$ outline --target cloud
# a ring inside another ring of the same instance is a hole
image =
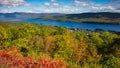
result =
[[[74,4],[75,6],[86,7],[93,5],[95,3],[91,0],[74,0]]]
[[[75,6],[84,6],[82,7],[87,6],[88,6],[88,3],[76,0],[75,1]]]
[[[11,13],[11,11],[7,10],[0,10],[0,13]]]
[[[55,0],[51,0],[51,2],[46,2],[43,4],[47,7],[58,7],[60,4]]]
[[[119,9],[120,4],[120,0],[111,0],[110,2],[104,3],[96,3],[92,0],[74,0],[74,2],[75,6],[80,7],[84,7],[83,10],[86,10],[87,8],[87,11],[92,12],[107,12],[105,11],[110,12],[112,12],[115,11],[113,12],[118,11],[116,12],[120,11],[120,7]]]
[[[56,0],[51,0],[51,2],[56,2]]]
[[[119,12],[120,10],[119,8],[120,4],[120,0],[111,0],[111,2],[104,4],[100,4],[99,8],[100,6],[103,11],[116,12]],[[103,9],[104,9],[105,10],[103,10]]]
[[[118,8],[119,4],[116,3],[119,1],[114,1],[107,3],[96,3],[92,1],[94,0],[75,0],[71,2],[73,4],[64,4],[63,2],[63,5],[61,1],[60,3],[60,0],[59,1],[55,0],[51,0],[51,2],[46,2],[43,4],[47,7],[40,8],[40,6],[36,11],[36,8],[33,12],[41,13],[45,12],[43,13],[77,13],[92,12],[120,12],[118,9],[119,9],[120,9],[120,8]],[[45,8],[48,7],[50,8]]]
[[[59,6],[59,3],[53,3],[53,6]]]
[[[34,3],[30,2],[31,4],[28,3],[24,0],[0,0],[0,12],[4,12],[8,13],[13,12],[29,12],[33,13],[35,12],[40,13],[38,12],[44,13],[42,12],[51,13],[55,13],[53,12],[60,13],[77,13],[92,12],[120,12],[120,0],[111,0],[111,2],[103,3],[97,3],[93,1],[95,0],[70,0],[66,1],[62,0],[51,0],[47,1],[47,0],[43,2],[38,3]],[[16,7],[18,8],[5,8],[1,6],[12,7]],[[29,6],[27,7],[17,7],[18,6]]]
[[[56,1],[58,0],[51,0],[53,6],[58,7],[60,4]]]
[[[117,9],[119,9],[120,5],[120,0],[113,0],[108,4],[110,5]]]
[[[47,7],[51,6],[50,5],[50,3],[47,2],[43,4],[46,6]]]
[[[24,6],[28,6],[30,5],[23,0],[0,0],[0,6],[11,7]]]
[[[31,10],[27,10],[28,13],[33,13],[33,11]]]

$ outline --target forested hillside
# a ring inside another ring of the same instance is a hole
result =
[[[50,16],[40,17],[37,19],[48,20],[59,21],[63,21],[76,22],[81,22],[85,23],[83,22],[92,23],[101,23],[114,24],[120,24],[120,13],[116,13],[106,12],[100,12],[96,13],[88,13],[74,14],[64,14],[57,16]]]
[[[108,32],[96,33],[98,32],[84,31],[72,30],[62,27],[44,26],[46,25],[28,23],[8,22],[1,22],[0,25],[0,68],[120,68],[120,35]]]

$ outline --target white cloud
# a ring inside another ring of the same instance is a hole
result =
[[[56,2],[56,0],[51,0],[51,2]]]
[[[111,11],[115,10],[115,7],[113,6],[110,5],[112,4],[94,4],[93,6],[92,4],[91,10],[95,10],[104,12],[105,11],[111,12]]]
[[[114,10],[115,8],[111,6],[108,6],[109,9]]]
[[[88,3],[83,1],[76,0],[74,1],[75,5],[76,6],[80,6],[84,7],[90,5]]]
[[[0,10],[0,13],[11,13],[11,11],[7,10]]]
[[[30,13],[34,12],[33,13],[35,12],[40,13],[38,12],[44,13],[42,12],[49,13],[55,13],[53,12],[58,13],[76,13],[91,12],[102,12],[106,11],[111,12],[120,12],[120,0],[112,0],[111,2],[105,3],[100,4],[98,3],[93,2],[93,0],[77,0],[71,1],[73,0],[68,0],[68,3],[64,4],[65,3],[59,2],[62,0],[49,0],[47,3],[47,1],[43,3],[44,2],[42,2],[38,4],[38,3],[34,5],[34,2],[32,5],[32,3],[30,4],[28,3],[24,0],[0,0],[0,9],[1,8],[5,8],[3,9],[1,9],[0,13],[1,12],[5,12],[5,13],[9,12],[7,13],[12,12],[32,12]],[[19,7],[19,9],[13,8],[10,9],[2,7],[1,6],[14,7],[21,6],[30,6],[28,7],[23,7],[25,8],[21,7],[21,8]],[[24,9],[26,10],[21,10]],[[43,5],[40,5],[41,4]]]
[[[81,10],[86,10],[90,12],[105,12],[103,11],[107,12],[105,11],[110,12],[117,11],[117,13],[120,9],[119,7],[120,5],[120,0],[112,0],[111,2],[99,4],[94,2],[91,0],[74,0],[75,7],[76,6],[79,8],[80,7],[84,8]]]
[[[33,11],[31,10],[27,10],[28,13],[33,13]]]
[[[53,3],[54,6],[59,6],[59,3]]]
[[[47,2],[43,4],[46,6],[49,7],[50,5],[51,4]]]
[[[30,5],[23,0],[0,0],[0,6],[12,7],[23,6],[28,6]]]

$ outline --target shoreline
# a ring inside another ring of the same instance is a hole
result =
[[[49,21],[62,22],[71,22],[80,23],[84,23],[97,24],[103,24],[116,25],[120,25],[120,23],[112,23],[100,22],[90,22],[92,21],[88,22],[87,21],[85,22],[80,22],[72,21],[68,21],[56,20],[51,20],[39,19],[34,19],[37,20]]]
[[[77,30],[80,31],[84,31],[97,32],[99,33],[108,32],[120,35],[120,32],[118,31],[109,30],[105,30],[98,28],[94,30],[86,29],[74,28],[67,28],[73,31]]]
[[[62,26],[63,27],[69,29],[73,31],[77,30],[80,31],[84,31],[97,32],[99,33],[104,32],[109,32],[113,33],[118,34],[120,35],[120,31],[109,30],[105,30],[100,28],[97,28],[93,30],[92,29],[88,29],[76,28],[78,27],[74,28],[69,28]],[[4,23],[8,22],[19,23],[29,23],[41,25],[45,25],[45,24],[36,23],[32,22],[25,22],[15,21],[0,21],[0,23],[3,22],[2,23],[6,22]],[[47,21],[54,21],[52,20],[44,20]],[[61,27],[59,26],[54,26],[54,24],[53,27]],[[48,26],[52,26],[52,25],[46,25]],[[117,25],[115,24],[110,24],[113,25]],[[96,24],[98,24],[97,22]],[[94,24],[94,23],[93,22],[93,24]]]

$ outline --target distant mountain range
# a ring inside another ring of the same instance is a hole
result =
[[[106,12],[102,12],[98,13],[87,13],[75,14],[67,14],[65,15],[69,18],[75,18],[73,17],[82,18],[92,18],[90,17],[95,18],[99,18],[104,17],[113,19],[118,18],[120,18],[120,13],[116,13]]]
[[[87,13],[73,14],[67,14],[53,13],[28,13],[16,12],[14,13],[0,13],[0,19],[8,19],[8,18],[12,19],[16,18],[20,19],[29,18],[37,19],[46,20],[61,21],[78,22],[82,22],[97,23],[109,23],[116,24],[120,24],[120,13],[105,12],[93,13]]]
[[[36,18],[48,16],[57,16],[61,14],[57,13],[26,13],[20,12],[17,12],[13,13],[0,13],[0,18]]]
[[[120,24],[120,13],[116,13],[106,12],[102,12],[98,13],[88,13],[74,14],[65,14],[57,16],[53,16],[41,17],[37,19],[48,20],[61,21],[77,22],[81,22],[94,23],[107,23],[116,24]]]

